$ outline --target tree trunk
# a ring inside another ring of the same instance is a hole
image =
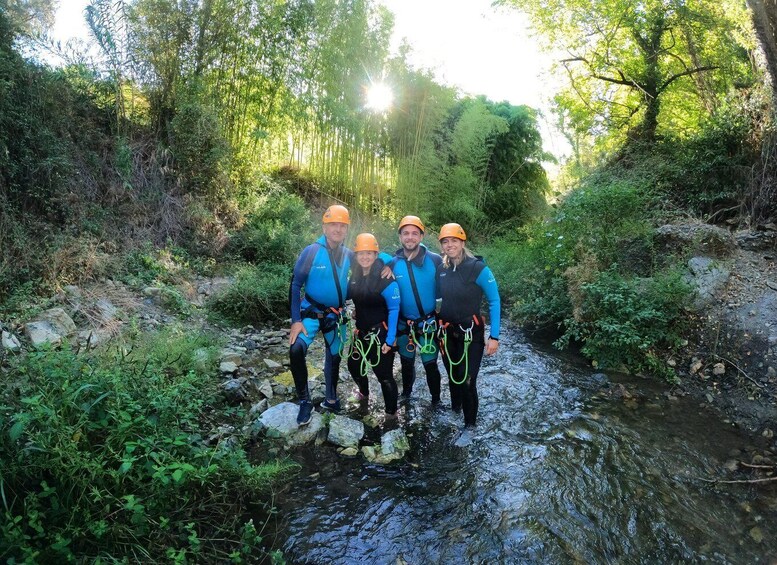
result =
[[[747,3],[751,10],[755,31],[765,56],[767,70],[771,83],[772,94],[773,98],[777,99],[777,58],[777,1],[773,0],[747,0]]]

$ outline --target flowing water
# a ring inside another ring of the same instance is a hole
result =
[[[777,485],[710,484],[701,478],[736,478],[722,467],[732,449],[748,445],[754,440],[688,398],[668,399],[662,386],[644,379],[616,378],[641,399],[603,394],[614,387],[602,376],[530,345],[519,333],[506,332],[497,357],[485,359],[479,378],[480,412],[476,436],[468,447],[453,446],[463,421],[449,410],[431,411],[422,373],[416,385],[418,399],[405,411],[401,424],[410,436],[411,451],[404,460],[388,465],[372,465],[361,458],[341,458],[332,446],[303,449],[292,455],[302,466],[298,479],[277,498],[276,544],[289,563],[427,564],[435,563],[777,563]]]

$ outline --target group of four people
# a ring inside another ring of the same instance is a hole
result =
[[[310,422],[313,408],[308,387],[306,352],[318,332],[322,333],[325,344],[324,372],[326,393],[320,409],[336,412],[341,408],[337,392],[341,356],[347,354],[349,371],[358,387],[357,398],[365,401],[369,394],[368,375],[371,368],[382,387],[387,418],[395,417],[398,401],[398,388],[393,373],[395,350],[400,353],[403,397],[410,397],[415,379],[415,356],[420,355],[433,405],[440,405],[441,378],[436,359],[441,351],[448,376],[452,410],[463,411],[465,427],[475,426],[478,411],[477,378],[483,353],[495,354],[499,345],[500,300],[496,281],[490,269],[466,248],[466,234],[459,224],[451,223],[441,227],[439,238],[442,256],[431,251],[422,243],[426,227],[417,216],[405,216],[398,225],[400,248],[393,257],[380,251],[376,238],[370,233],[358,234],[353,251],[344,246],[351,217],[344,205],[329,206],[323,216],[323,236],[302,251],[294,267],[290,291],[291,312],[290,365],[300,405],[297,421],[300,426]],[[484,296],[489,303],[490,331],[487,341],[480,306]],[[353,323],[347,319],[344,308],[347,299],[352,299],[355,309]]]

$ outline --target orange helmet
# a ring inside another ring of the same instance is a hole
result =
[[[340,205],[332,205],[324,213],[322,221],[324,223],[333,223],[337,222],[346,224],[350,224],[350,217],[348,209],[344,206]]]
[[[457,238],[461,240],[466,241],[466,234],[462,227],[457,223],[449,223],[442,226],[439,235],[438,240],[441,240],[447,237],[452,237]]]
[[[425,227],[423,223],[418,216],[409,215],[402,218],[399,224],[398,231],[401,231],[404,226],[411,225],[416,227],[420,230],[422,234],[425,232]]]
[[[379,252],[379,247],[378,242],[376,238],[373,234],[369,233],[361,233],[356,237],[356,241],[353,250],[355,252],[364,251],[368,251]]]

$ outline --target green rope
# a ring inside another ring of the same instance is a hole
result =
[[[443,333],[443,340],[442,338],[446,358],[447,358],[449,366],[448,374],[450,379],[454,384],[459,385],[463,384],[467,380],[468,374],[468,353],[470,345],[472,341],[472,326],[465,330],[459,326],[465,333],[464,338],[464,351],[461,358],[458,361],[454,362],[451,357],[448,350],[448,338],[447,329]],[[465,370],[463,378],[459,381],[455,380],[452,369],[463,362],[465,363]]]
[[[423,331],[420,333],[423,338],[423,344],[418,338],[415,332],[415,324],[411,324],[409,327],[411,340],[418,345],[418,351],[420,354],[433,355],[437,352],[436,345],[434,338],[434,334],[437,330],[436,321],[432,324],[423,323]]]
[[[353,340],[353,346],[351,354],[361,356],[360,371],[361,377],[366,377],[369,371],[380,363],[381,355],[381,343],[377,332],[370,332],[363,337],[369,342],[365,351],[362,341],[356,337]],[[371,363],[368,357],[374,345],[376,349],[377,354],[375,363]],[[355,356],[352,358],[357,359]]]

